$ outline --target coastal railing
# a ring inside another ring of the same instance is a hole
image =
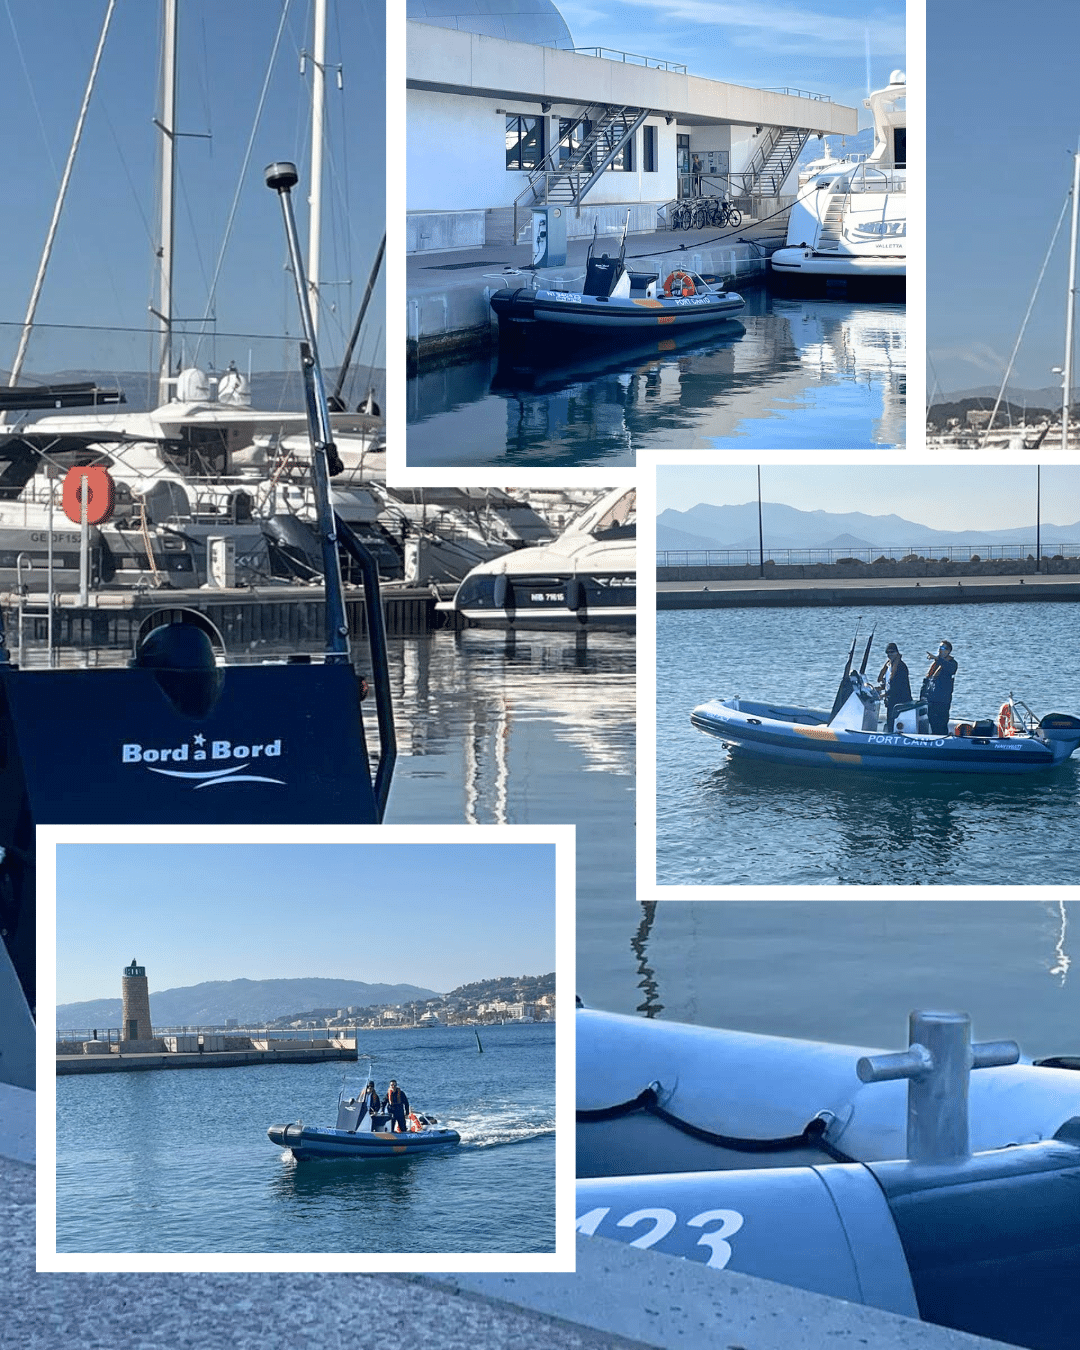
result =
[[[1020,560],[1035,556],[1035,543],[987,544],[874,548],[854,548],[764,549],[764,559],[779,565],[832,564],[847,560],[869,563],[881,558],[896,560],[919,558],[924,560],[957,562],[1007,560]],[[760,559],[759,549],[689,550],[685,551],[657,550],[658,568],[714,566],[756,566]],[[1080,543],[1059,543],[1041,545],[1041,557],[1080,557]]]
[[[764,88],[759,92],[774,92],[785,95],[804,98],[815,101],[832,102],[831,96],[823,93],[785,86],[783,87],[770,87]]]
[[[688,67],[684,64],[630,53],[605,47],[575,47],[570,50],[577,54],[612,60],[685,75]]]
[[[195,1035],[200,1034],[257,1039],[292,1040],[325,1040],[330,1037],[356,1040],[357,1025],[351,1024],[342,1026],[299,1028],[262,1027],[258,1028],[185,1025],[154,1026],[155,1037],[178,1035]],[[77,1042],[97,1040],[107,1044],[118,1044],[122,1038],[121,1028],[101,1028],[63,1029],[57,1028],[56,1042]]]

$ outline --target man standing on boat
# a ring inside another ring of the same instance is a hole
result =
[[[892,733],[898,706],[912,701],[911,696],[909,672],[895,643],[889,643],[886,648],[887,661],[879,673],[878,684],[884,688],[886,711],[886,732]]]
[[[931,664],[923,683],[931,732],[938,735],[948,735],[948,719],[953,692],[954,680],[958,665],[952,657],[952,644],[946,639],[939,644],[937,655],[931,658]]]
[[[390,1080],[387,1096],[384,1104],[385,1110],[391,1115],[392,1131],[396,1126],[397,1132],[406,1133],[406,1117],[410,1110],[408,1099],[403,1090],[398,1087],[396,1080]]]

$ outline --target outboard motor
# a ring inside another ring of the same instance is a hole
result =
[[[1037,732],[1038,737],[1049,745],[1054,753],[1056,763],[1068,758],[1080,745],[1080,718],[1069,714],[1059,713],[1050,713],[1040,719]]]

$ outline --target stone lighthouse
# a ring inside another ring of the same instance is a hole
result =
[[[149,1002],[148,983],[144,967],[138,965],[133,957],[131,964],[123,970],[122,989],[123,1007],[121,1041],[151,1041],[153,1037]]]

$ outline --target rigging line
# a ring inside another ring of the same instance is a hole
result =
[[[31,294],[18,347],[9,376],[9,386],[16,386],[24,362],[46,274],[84,127],[116,1],[109,0],[75,128],[71,145],[58,191],[53,212]]]
[[[1040,287],[1072,196],[1071,190],[1066,196],[1049,246],[1043,261],[1034,290],[1013,348],[983,440],[982,448],[986,449],[986,444],[1009,379],[1013,365],[1029,321]],[[1067,430],[1063,427],[1062,433],[1063,439]],[[1063,379],[1068,380],[1067,372]]]
[[[239,203],[240,196],[250,161],[268,90],[291,1],[283,0],[282,12],[259,98],[252,127],[227,221],[224,235],[207,298],[207,302],[202,321],[204,325],[208,322],[215,303],[218,283]],[[195,350],[196,364],[200,347],[205,336],[205,328],[196,343]]]

